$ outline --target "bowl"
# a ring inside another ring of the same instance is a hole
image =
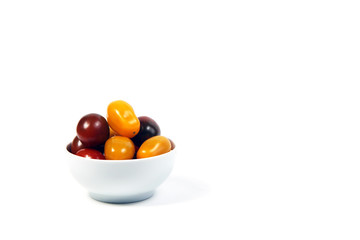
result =
[[[153,157],[140,159],[122,160],[100,160],[81,157],[71,153],[68,146],[66,151],[68,164],[70,168],[70,172],[80,185],[82,185],[89,193],[90,197],[101,202],[116,203],[128,203],[140,201],[150,198],[154,193],[157,187],[163,183],[171,173],[174,164],[175,148],[167,153]]]

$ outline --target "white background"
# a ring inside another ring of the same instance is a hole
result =
[[[2,0],[0,4],[0,103],[1,111],[0,218],[1,222],[0,239],[275,239],[360,239],[360,164],[359,160],[360,132],[360,7],[358,1],[203,1],[199,0],[165,1],[67,1],[34,1]],[[90,111],[105,114],[107,103],[121,98],[130,103],[138,116],[145,115],[152,117],[159,123],[163,134],[176,142],[178,153],[172,174],[151,199],[136,204],[120,205],[99,203],[89,198],[86,192],[71,176],[66,165],[65,145],[74,138],[77,121]]]

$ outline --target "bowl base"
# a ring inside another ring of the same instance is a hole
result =
[[[131,203],[145,200],[151,197],[154,193],[154,191],[149,191],[151,192],[147,192],[139,194],[128,196],[122,196],[110,195],[106,195],[95,193],[89,193],[89,196],[95,200],[102,202],[109,203]]]

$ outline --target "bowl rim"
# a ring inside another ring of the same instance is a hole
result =
[[[117,160],[99,159],[94,159],[78,156],[69,151],[68,146],[69,148],[69,143],[64,150],[73,157],[75,157],[84,161],[98,162],[109,163],[109,164],[114,163],[120,163],[120,162],[124,163],[135,162],[140,162],[152,160],[162,157],[163,157],[166,155],[168,155],[176,152],[176,147],[168,152],[166,153],[151,157],[144,158],[138,159],[131,159]]]

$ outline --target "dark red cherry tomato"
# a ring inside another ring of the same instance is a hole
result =
[[[135,145],[134,144],[135,148],[135,152],[133,158],[134,159],[136,159],[137,152],[139,149],[139,147]]]
[[[84,158],[99,159],[105,159],[104,155],[100,152],[96,150],[87,148],[83,148],[85,149],[80,149],[76,154],[77,156],[86,157]]]
[[[92,147],[103,144],[105,143],[109,136],[109,127],[107,122],[105,118],[98,114],[88,114],[81,118],[77,126],[77,136],[82,143],[86,146],[88,147]]]
[[[81,149],[86,148],[84,144],[80,141],[78,137],[76,136],[73,140],[70,147],[72,153],[75,154]]]
[[[66,146],[67,151],[71,152],[71,142],[67,145],[67,148]]]
[[[70,152],[74,154],[75,154],[80,150],[88,147],[83,144],[79,139],[77,136],[76,136],[70,144]],[[96,150],[97,150],[103,153],[104,151],[104,144],[100,144],[102,145],[98,145],[96,146],[90,148]]]
[[[169,138],[168,138],[171,144],[171,149],[172,151],[175,147],[175,143]]]
[[[139,132],[136,136],[132,138],[132,140],[136,146],[139,146],[148,139],[154,136],[160,135],[160,128],[158,124],[151,118],[146,116],[140,116],[142,117],[138,117],[138,118],[140,122],[140,128]]]

